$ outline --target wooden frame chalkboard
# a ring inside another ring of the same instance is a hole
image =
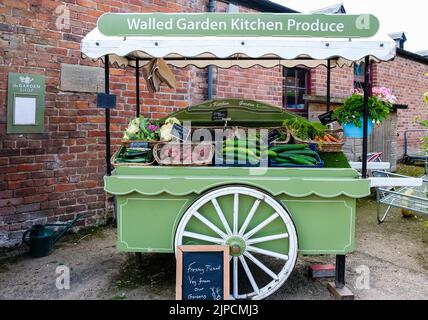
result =
[[[184,246],[178,246],[176,252],[177,263],[176,274],[176,300],[186,300],[183,297],[183,267],[184,255],[187,253],[220,253],[223,257],[222,262],[223,260],[223,293],[222,300],[228,300],[230,291],[229,286],[229,280],[230,276],[229,267],[229,246],[225,245],[188,245]]]

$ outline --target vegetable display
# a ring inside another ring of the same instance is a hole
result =
[[[258,137],[254,139],[243,140],[245,139],[228,139],[223,142],[222,149],[222,157],[224,161],[228,164],[232,161],[239,165],[244,164],[256,165],[260,163],[260,145]]]
[[[136,140],[155,141],[159,140],[160,135],[159,124],[157,121],[152,122],[148,119],[143,116],[134,119],[130,121],[127,128],[124,133],[123,140]]]
[[[321,123],[311,122],[303,118],[299,117],[293,117],[295,118],[288,119],[284,121],[284,126],[286,126],[293,136],[302,140],[305,141],[315,140],[316,137],[324,137],[327,129],[326,126],[322,125]]]
[[[197,163],[206,163],[211,162],[213,153],[212,152],[212,145],[204,143],[196,144],[167,143],[163,145],[161,144],[156,146],[155,149],[156,156],[159,164],[165,165],[169,164],[180,165],[178,164],[187,165]]]
[[[121,163],[146,163],[151,162],[153,161],[153,157],[152,150],[150,149],[141,149],[127,148],[123,153],[119,154],[116,158],[116,162]]]
[[[286,145],[270,147],[268,152],[270,161],[275,166],[315,166],[319,166],[320,162],[318,153],[315,151],[309,148],[304,144],[290,144]]]

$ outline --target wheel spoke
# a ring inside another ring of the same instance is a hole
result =
[[[261,200],[260,199],[256,199],[252,207],[243,224],[239,232],[239,235],[242,236],[246,230],[250,222],[258,208],[261,202]]]
[[[226,231],[229,236],[230,234],[231,236],[232,232],[228,223],[223,213],[217,200],[215,198],[211,200],[211,201]]]
[[[204,217],[198,212],[194,212],[194,214],[193,215],[208,227],[219,235],[224,239],[228,238],[227,237],[227,235],[221,230],[207,219]]]
[[[252,274],[244,257],[240,255],[239,259],[245,271],[253,289],[256,294],[259,294],[260,290]]]
[[[235,236],[238,232],[238,222],[239,204],[239,193],[235,193],[234,196],[234,200],[233,217],[233,234],[235,234]]]
[[[281,233],[283,234],[279,234],[270,236],[261,237],[247,240],[247,245],[255,244],[258,243],[271,241],[281,239],[288,238],[288,233]]]
[[[238,298],[238,259],[237,257],[233,257],[233,295],[235,299]]]
[[[269,224],[273,221],[279,217],[279,216],[276,212],[267,219],[258,225],[242,237],[246,240]]]
[[[183,236],[195,239],[197,239],[201,240],[218,244],[224,244],[224,240],[220,238],[217,238],[209,236],[191,232],[185,231],[184,233],[183,231]]]
[[[276,274],[267,267],[259,260],[250,253],[247,251],[243,254],[256,265],[273,279],[276,280],[280,279],[279,278]]]
[[[268,250],[263,249],[251,246],[247,246],[247,250],[251,252],[253,252],[269,256],[277,258],[284,260],[288,260],[288,255],[286,255],[275,252]]]

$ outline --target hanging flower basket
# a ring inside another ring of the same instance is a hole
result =
[[[363,129],[363,117],[361,117],[360,120],[361,126],[359,127],[357,126],[353,123],[342,124],[342,126],[344,133],[347,138],[363,138],[364,134]],[[369,137],[372,133],[373,129],[373,120],[369,118],[368,125],[368,135]]]
[[[350,97],[347,98],[342,105],[334,111],[334,118],[340,123],[347,138],[363,138],[363,126],[364,101],[363,92],[359,89],[355,89]],[[368,123],[368,136],[372,133],[374,123],[379,124],[388,117],[394,103],[396,102],[397,98],[392,94],[390,89],[383,87],[379,88],[375,87],[372,90],[372,95],[368,101],[369,120]]]

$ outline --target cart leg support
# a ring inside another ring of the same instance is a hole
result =
[[[335,280],[335,284],[336,288],[340,289],[344,287],[345,285],[345,274],[346,256],[344,255],[336,255],[336,267]]]
[[[346,256],[344,255],[336,255],[336,265],[335,282],[330,282],[327,287],[330,292],[336,299],[341,300],[353,300],[354,296],[352,292],[345,286],[345,276]]]
[[[136,259],[136,263],[137,269],[141,270],[143,269],[142,258],[142,254],[141,252],[137,252],[135,253]]]

